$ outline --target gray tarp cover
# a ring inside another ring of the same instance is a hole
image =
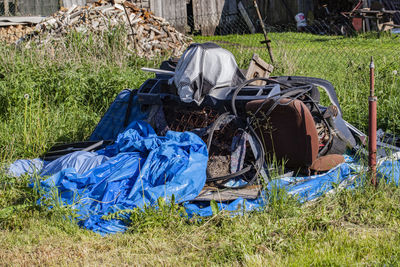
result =
[[[240,71],[232,53],[213,43],[205,43],[203,44],[192,44],[185,52],[180,59],[176,68],[174,77],[172,79],[178,89],[178,93],[181,100],[188,103],[193,101],[199,104],[203,101],[205,95],[215,93],[222,87],[228,87],[237,86],[242,83],[245,79],[244,75]]]

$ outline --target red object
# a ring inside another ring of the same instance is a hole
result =
[[[363,23],[362,18],[354,18],[352,15],[354,12],[355,11],[359,9],[363,6],[363,2],[364,1],[360,0],[354,8],[349,12],[342,12],[341,14],[348,18],[352,18],[351,20],[354,28],[357,32],[361,32],[363,28]]]
[[[352,18],[352,24],[354,28],[357,32],[361,32],[363,28],[362,26],[363,22],[362,24],[362,19],[360,18]]]
[[[376,171],[376,165],[377,143],[377,98],[374,94],[374,73],[375,65],[371,56],[370,71],[370,85],[369,108],[369,163],[369,169],[371,177],[371,183],[375,186],[377,186]]]
[[[251,101],[246,104],[246,110],[254,114],[261,107],[261,112],[258,113],[259,125],[257,130],[262,138],[266,152],[270,155],[275,155],[279,161],[285,160],[285,166],[291,168],[310,167],[318,156],[318,135],[314,120],[309,110],[305,104],[299,100],[292,100],[284,97],[271,113],[268,118],[264,115],[274,104],[276,100],[270,99],[268,101],[262,100],[255,100]]]

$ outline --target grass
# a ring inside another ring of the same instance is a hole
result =
[[[350,191],[343,190],[302,206],[293,199],[285,197],[275,201],[262,212],[248,213],[238,217],[231,217],[223,212],[203,220],[189,219],[181,215],[180,208],[167,208],[159,211],[149,208],[143,213],[136,213],[126,233],[103,237],[78,227],[70,217],[74,212],[64,207],[56,207],[51,210],[37,205],[38,194],[28,187],[30,177],[12,178],[0,173],[0,265],[207,265],[279,265],[397,265],[400,259],[400,189],[392,185],[381,184],[377,190],[366,186]],[[138,88],[150,75],[139,71],[141,66],[157,66],[161,59],[146,62],[126,52],[119,38],[110,38],[100,44],[77,34],[72,36],[63,44],[25,49],[0,44],[0,158],[2,163],[8,163],[18,158],[36,157],[56,142],[82,140],[88,137],[99,119],[118,92],[125,88]],[[375,56],[379,105],[378,126],[396,133],[400,131],[398,98],[399,76],[392,71],[400,71],[397,51],[398,39],[387,37],[378,39],[367,36],[345,39],[339,37],[289,33],[275,33],[270,35],[277,60],[275,74],[306,75],[328,79],[335,85],[342,106],[345,119],[361,129],[366,130],[368,83],[368,63],[371,54]],[[262,35],[232,35],[220,37],[196,37],[196,41],[214,40],[233,51],[241,67],[245,67],[251,54],[256,51],[266,60],[265,49],[258,43]]]
[[[270,264],[275,265],[341,265],[362,264],[371,265],[396,264],[400,258],[399,242],[400,202],[400,189],[383,185],[377,190],[368,187],[352,191],[342,191],[336,195],[323,198],[316,202],[303,206],[290,199],[270,206],[263,212],[246,214],[240,217],[230,217],[222,213],[204,221],[190,221],[170,211],[170,217],[150,211],[132,222],[132,226],[127,233],[103,237],[79,228],[72,222],[66,221],[55,211],[26,210],[24,216],[6,226],[2,226],[2,234],[0,238],[0,263],[14,265],[100,265],[106,263],[110,265],[130,265],[134,264],[159,265],[249,265],[249,266]],[[21,227],[14,227],[18,222]]]

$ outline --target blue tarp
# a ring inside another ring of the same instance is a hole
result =
[[[120,232],[126,229],[124,222],[119,220],[103,220],[102,216],[119,211],[147,205],[155,205],[160,197],[171,199],[173,194],[176,202],[183,204],[189,216],[196,214],[202,216],[212,216],[212,210],[208,203],[195,203],[189,202],[199,194],[205,185],[208,155],[205,143],[195,134],[188,132],[181,133],[169,131],[165,136],[157,136],[149,124],[141,121],[134,121],[123,131],[121,127],[123,122],[119,121],[118,131],[109,131],[110,115],[102,118],[104,126],[96,128],[97,134],[111,138],[119,134],[114,144],[96,152],[73,152],[51,162],[43,161],[39,159],[29,160],[18,160],[9,167],[8,174],[18,176],[26,173],[32,175],[37,174],[48,177],[40,184],[45,193],[39,202],[43,202],[45,198],[50,199],[50,205],[69,205],[77,211],[81,226],[102,234]],[[218,203],[220,209],[239,213],[262,208],[267,204],[268,195],[277,190],[282,189],[290,195],[296,196],[300,202],[310,201],[338,187],[352,187],[356,179],[361,180],[366,173],[365,169],[347,155],[346,162],[324,174],[306,177],[285,177],[271,181],[258,199],[252,200],[238,199],[230,203]],[[400,158],[397,154],[393,159],[381,160],[378,169],[380,178],[398,185],[400,174]],[[134,112],[133,118],[145,116]]]
[[[41,187],[46,193],[43,198],[54,198],[54,190],[58,191],[59,199],[53,199],[54,203],[58,202],[70,206],[77,211],[81,226],[99,233],[113,233],[124,230],[125,226],[120,221],[114,220],[109,221],[101,220],[101,216],[121,210],[130,209],[147,205],[154,205],[160,197],[171,199],[173,194],[178,204],[195,198],[205,186],[208,155],[205,143],[195,134],[188,132],[183,133],[170,131],[163,137],[157,136],[152,128],[145,122],[135,121],[129,125],[125,131],[119,135],[115,143],[96,153],[80,152],[75,152],[62,157],[51,163],[45,164],[43,169],[38,172],[42,174],[56,173],[40,183]],[[22,165],[20,160],[9,167],[12,173],[22,173],[16,169],[28,164]]]
[[[75,152],[64,156],[50,163],[38,160],[18,160],[10,166],[9,174],[19,175],[25,172],[32,174],[37,173],[43,176],[52,175],[41,183],[41,188],[46,192],[42,198],[50,198],[54,204],[59,203],[70,206],[77,211],[81,226],[102,234],[124,231],[127,227],[121,220],[103,220],[102,216],[119,211],[147,205],[155,205],[160,197],[170,200],[173,194],[177,202],[183,204],[189,216],[196,214],[202,216],[208,216],[212,215],[211,207],[207,204],[196,204],[189,201],[195,198],[201,191],[205,183],[208,156],[205,143],[195,134],[188,132],[181,133],[169,131],[164,137],[158,137],[148,123],[134,120],[125,131],[119,134],[115,143],[95,153],[85,152]],[[289,194],[298,197],[299,202],[306,202],[317,198],[341,185],[347,186],[353,186],[353,181],[365,174],[365,170],[350,158],[346,156],[346,163],[340,165],[324,174],[306,177],[286,177],[271,181],[261,196],[255,200],[247,200],[240,198],[230,203],[219,203],[220,210],[240,212],[258,209],[267,205],[267,195],[275,190],[282,189]],[[395,158],[382,161],[378,168],[380,177],[398,185],[400,172],[400,161]],[[54,199],[54,189],[58,194],[60,199]]]

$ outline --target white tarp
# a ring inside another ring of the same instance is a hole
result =
[[[218,88],[236,86],[242,83],[246,79],[240,71],[232,53],[224,49],[213,43],[205,43],[203,44],[192,44],[184,53],[180,59],[176,68],[174,77],[172,79],[176,86],[181,100],[188,103],[193,101],[199,104],[203,101],[205,95],[218,93]]]

